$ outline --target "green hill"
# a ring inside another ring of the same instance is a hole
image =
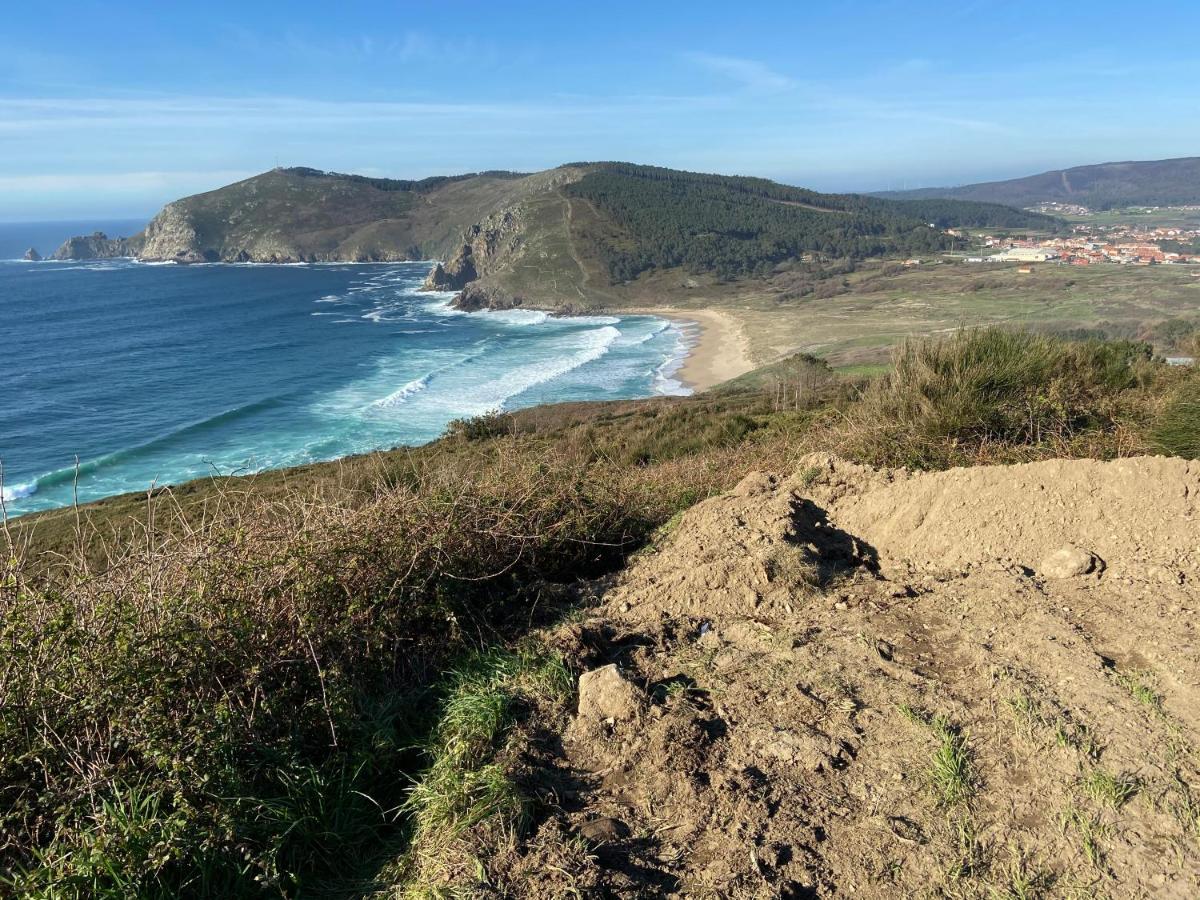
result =
[[[545,188],[546,177],[494,172],[407,181],[328,173],[308,168],[276,169],[222,188],[174,201],[157,214],[144,231],[127,243],[141,259],[186,262],[221,261],[291,262],[304,261],[382,261],[429,258],[453,251],[464,230],[496,208],[511,204],[526,193]],[[70,256],[70,242],[62,249]]]
[[[579,163],[529,175],[493,172],[409,181],[329,173],[307,168],[277,169],[225,187],[169,203],[144,230],[119,248],[148,261],[207,262],[385,261],[436,257],[451,260],[432,286],[455,288],[491,275],[490,291],[511,295],[535,293],[538,285],[573,286],[578,293],[629,280],[649,270],[680,267],[727,277],[760,274],[781,262],[812,254],[841,258],[938,252],[954,242],[943,230],[956,224],[1053,229],[1054,219],[998,206],[949,202],[898,202],[862,196],[822,194],[761,179],[692,173],[620,163]],[[83,244],[73,240],[59,250],[59,257],[74,258]],[[537,276],[530,285],[517,270],[532,267]],[[104,255],[106,245],[88,244],[90,256]]]
[[[954,240],[942,230],[957,225],[1006,225],[1010,227],[1052,228],[1055,223],[1051,218],[1001,207],[956,203],[902,203],[857,195],[823,194],[761,179],[691,173],[651,167],[609,162],[592,167],[583,178],[565,188],[566,195],[589,202],[600,214],[606,227],[584,235],[606,263],[613,281],[625,281],[649,269],[682,266],[694,272],[715,271],[726,276],[765,272],[778,263],[810,252],[838,258],[862,258],[896,254],[920,254],[950,249]]]
[[[880,192],[874,196],[892,199],[921,199],[940,198],[1004,204],[1015,207],[1027,207],[1050,202],[1074,203],[1098,210],[1135,206],[1174,206],[1200,203],[1200,156],[1164,160],[1115,162],[1050,171],[1022,178],[952,187],[937,187],[895,192]]]

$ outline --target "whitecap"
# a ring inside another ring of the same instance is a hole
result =
[[[552,381],[604,356],[621,334],[614,326],[604,326],[578,335],[581,344],[571,352],[544,360],[518,366],[493,378],[473,392],[468,402],[463,404],[463,412],[474,415],[479,415],[503,410],[509,401],[537,386]]]
[[[671,353],[652,373],[652,388],[656,394],[667,396],[687,396],[692,394],[693,390],[676,377],[682,368],[688,356],[697,343],[698,335],[696,329],[689,329],[674,323],[668,323],[668,329],[675,334],[675,343]],[[663,329],[655,334],[660,334],[667,329]]]
[[[382,409],[387,409],[400,405],[414,395],[424,390],[428,385],[430,379],[434,373],[429,373],[424,376],[409,382],[388,396],[374,402],[372,406]]]
[[[37,492],[39,486],[38,479],[32,481],[13,485],[0,488],[0,497],[5,503],[28,497]]]

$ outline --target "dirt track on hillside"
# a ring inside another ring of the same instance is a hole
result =
[[[520,897],[854,897],[956,896],[1189,897],[1200,895],[1200,667],[1195,615],[1200,601],[1200,463],[1149,457],[1112,462],[1060,461],[923,474],[873,470],[813,455],[789,478],[751,474],[734,491],[691,508],[671,534],[604,590],[584,621],[558,630],[552,639],[583,671],[579,712],[564,731],[535,733],[524,788],[544,801],[531,834],[492,870]]]

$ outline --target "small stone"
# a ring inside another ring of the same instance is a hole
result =
[[[1067,546],[1053,552],[1042,561],[1038,568],[1039,574],[1046,578],[1063,579],[1085,575],[1097,570],[1103,565],[1097,556],[1086,550],[1072,546]]]
[[[848,609],[848,604],[844,601],[839,601],[835,603],[835,609],[840,611],[844,611]]]
[[[582,674],[579,679],[579,716],[586,719],[627,721],[636,718],[641,709],[641,698],[636,687],[621,675],[615,664],[611,664]]]
[[[764,731],[758,736],[758,750],[762,756],[788,763],[798,765],[810,771],[820,771],[836,761],[841,752],[840,748],[836,748],[836,752],[830,753],[834,749],[829,738],[814,729],[804,728],[793,731],[782,729],[772,729]]]
[[[584,823],[579,827],[579,832],[582,837],[593,845],[601,845],[613,843],[622,840],[630,834],[629,827],[619,820],[609,817],[601,817]]]

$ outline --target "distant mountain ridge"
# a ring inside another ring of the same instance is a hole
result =
[[[1112,162],[1050,171],[1021,178],[951,187],[936,187],[899,191],[875,192],[873,196],[898,200],[939,198],[995,203],[1024,208],[1052,202],[1077,204],[1096,210],[1135,206],[1171,206],[1200,204],[1200,157],[1186,157],[1165,160]]]
[[[68,240],[56,253],[57,259],[133,256],[145,261],[291,263],[295,262],[443,260],[430,274],[428,288],[462,291],[462,306],[512,306],[522,302],[558,308],[568,305],[590,307],[615,302],[609,288],[637,279],[646,272],[679,268],[723,278],[764,275],[778,265],[811,255],[842,259],[941,252],[955,243],[945,230],[956,225],[1054,229],[1059,220],[998,205],[937,199],[896,201],[859,195],[823,194],[758,178],[699,174],[631,163],[574,163],[534,174],[495,171],[412,181],[337,174],[306,168],[276,169],[219,189],[174,201],[163,208],[139,235],[114,241],[100,234]]]

